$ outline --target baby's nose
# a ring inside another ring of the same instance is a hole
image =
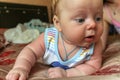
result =
[[[90,20],[88,27],[88,29],[94,29],[96,26],[96,22],[94,20]]]

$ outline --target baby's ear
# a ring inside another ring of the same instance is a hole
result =
[[[57,31],[61,31],[62,30],[60,24],[60,22],[58,16],[54,15],[53,20],[54,26],[59,30]]]

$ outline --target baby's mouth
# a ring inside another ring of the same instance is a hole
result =
[[[88,42],[92,42],[93,41],[95,36],[93,35],[85,37],[85,41]]]

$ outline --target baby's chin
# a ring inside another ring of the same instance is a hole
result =
[[[80,45],[78,45],[85,48],[89,48],[92,43],[83,43]]]

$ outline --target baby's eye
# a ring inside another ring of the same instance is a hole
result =
[[[78,19],[74,19],[79,23],[83,23],[85,20],[86,19],[80,18]]]
[[[96,21],[98,22],[102,20],[102,18],[100,17],[96,17],[95,20]]]

